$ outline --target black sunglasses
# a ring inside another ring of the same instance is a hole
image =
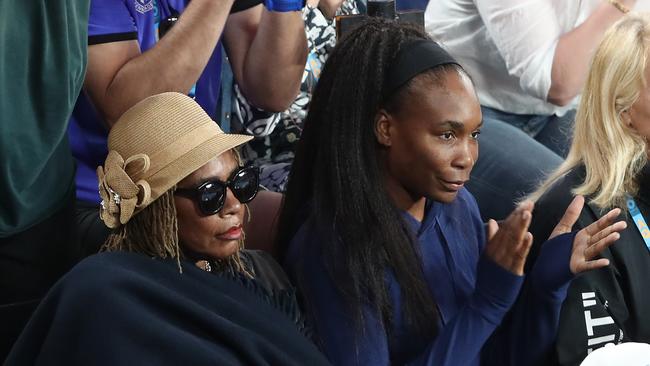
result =
[[[204,215],[212,215],[218,213],[224,206],[227,193],[227,188],[230,188],[236,198],[242,203],[248,203],[254,199],[259,189],[259,169],[254,166],[239,167],[239,168],[233,172],[229,179],[225,182],[218,180],[211,180],[203,183],[195,188],[177,188],[175,194],[193,199],[197,203],[200,210]]]

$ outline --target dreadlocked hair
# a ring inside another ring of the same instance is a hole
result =
[[[182,273],[180,261],[183,257],[179,244],[177,215],[173,195],[175,188],[173,188],[163,194],[140,212],[132,217],[129,221],[112,232],[105,241],[101,251],[113,252],[117,251],[134,252],[158,258],[172,258],[176,259],[179,269]]]
[[[175,258],[180,272],[182,273],[182,267],[180,261],[185,258],[178,234],[178,224],[176,207],[174,201],[174,192],[177,187],[173,187],[140,212],[132,217],[128,222],[112,232],[102,246],[101,251],[110,252],[122,251],[138,253],[157,258]],[[243,231],[239,243],[239,250],[229,258],[213,260],[217,271],[225,271],[242,274],[250,278],[254,277],[253,273],[245,264],[241,257],[240,253],[244,246],[245,234]],[[230,150],[238,164],[243,164],[239,153],[236,149]],[[250,208],[244,204],[248,220],[250,220]]]
[[[377,112],[411,87],[409,83],[393,93],[388,92],[385,82],[387,72],[401,45],[407,41],[429,38],[425,33],[415,27],[383,19],[371,18],[341,40],[330,55],[314,92],[291,172],[280,218],[277,242],[281,257],[285,254],[289,243],[301,225],[308,224],[320,234],[331,235],[322,249],[325,267],[341,292],[359,330],[363,320],[362,308],[367,305],[374,309],[387,333],[392,331],[393,311],[385,280],[388,273],[394,275],[400,288],[406,325],[423,336],[435,336],[439,319],[436,304],[425,280],[416,240],[400,211],[391,200],[384,185],[384,173],[378,160],[379,145],[374,134],[374,121]]]

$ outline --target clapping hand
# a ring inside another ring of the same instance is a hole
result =
[[[523,276],[525,262],[531,247],[533,238],[531,233],[527,232],[532,218],[532,210],[534,205],[530,200],[522,203],[503,221],[499,224],[494,220],[489,220],[488,225],[488,242],[485,249],[485,253],[490,259],[503,268],[516,275]]]
[[[570,262],[570,269],[572,273],[577,274],[586,271],[603,267],[609,265],[609,260],[604,258],[596,258],[602,251],[618,240],[620,236],[619,232],[625,229],[627,225],[625,221],[614,222],[621,212],[619,208],[615,208],[595,222],[584,228],[578,232],[574,239]],[[563,216],[550,235],[549,240],[563,233],[570,232],[573,226],[579,217],[584,205],[584,197],[580,196],[576,196],[566,210]]]

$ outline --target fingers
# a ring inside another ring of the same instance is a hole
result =
[[[624,221],[620,221],[606,227],[592,236],[591,236],[589,242],[588,240],[588,245],[592,245],[600,241],[604,238],[608,237],[611,233],[619,232],[623,230],[627,227],[627,223]]]
[[[529,226],[532,219],[532,215],[530,211],[518,208],[506,219],[500,230],[506,236],[502,239],[511,244],[510,247],[516,248],[520,246],[527,232]]]
[[[575,274],[605,267],[609,265],[609,260],[605,258],[599,258],[601,259],[590,261],[584,262],[579,265]]]
[[[532,211],[534,207],[534,205],[533,201],[528,200],[521,202],[518,206],[518,208],[527,211]]]
[[[498,224],[495,220],[491,219],[488,221],[487,230],[487,235],[488,241],[492,239],[495,235],[499,229],[499,225]]]
[[[584,257],[585,261],[590,260],[597,256],[605,249],[610,246],[620,238],[620,233],[615,232],[600,240],[596,243],[584,249]]]
[[[549,240],[561,234],[566,233],[571,231],[573,226],[579,217],[581,212],[584,205],[584,197],[578,194],[569,205],[565,211],[563,216],[553,230],[549,238]]]
[[[499,226],[497,231],[488,243],[485,250],[486,255],[503,268],[517,275],[523,275],[523,271],[526,259],[532,245],[532,235],[527,230],[530,224],[532,217],[530,210],[533,204],[527,204],[519,207],[509,215],[507,219]],[[496,223],[489,223],[487,227],[496,225]]]
[[[516,209],[508,216],[501,226],[506,229],[507,234],[512,234],[512,238],[518,242],[521,241],[526,233],[532,219],[533,201],[524,201],[518,205]]]
[[[620,215],[621,211],[619,208],[616,208],[611,210],[605,215],[595,222],[586,227],[585,230],[591,237],[601,231],[608,226]]]
[[[526,233],[522,242],[522,244],[519,249],[520,255],[523,260],[521,264],[522,265],[521,269],[523,275],[523,266],[532,246],[533,240],[533,236],[530,232],[526,232]]]
[[[533,241],[533,237],[530,232],[526,232],[521,242],[521,244],[512,254],[511,258],[510,271],[515,274],[521,276],[524,274],[524,269],[527,257],[529,253],[532,246]]]
[[[572,272],[576,274],[585,271],[603,267],[609,264],[608,260],[603,258],[592,260],[597,257],[607,248],[616,242],[620,237],[619,232],[623,230],[627,227],[627,223],[622,220],[606,227],[591,237],[587,234],[586,229],[581,230],[576,237],[574,243],[574,252],[572,255],[572,263],[571,267]]]

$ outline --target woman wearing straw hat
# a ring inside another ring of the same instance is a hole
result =
[[[104,245],[104,253],[87,258],[65,276],[48,294],[13,349],[7,364],[30,364],[41,361],[71,364],[119,364],[143,360],[150,364],[326,364],[325,360],[302,334],[303,328],[294,293],[284,273],[269,255],[243,250],[243,222],[245,206],[257,194],[258,174],[254,168],[240,166],[235,148],[248,140],[248,136],[225,134],[191,98],[178,93],[163,93],[143,100],[125,113],[111,130],[108,141],[109,152],[104,165],[98,171],[102,199],[101,218],[113,231]]]

